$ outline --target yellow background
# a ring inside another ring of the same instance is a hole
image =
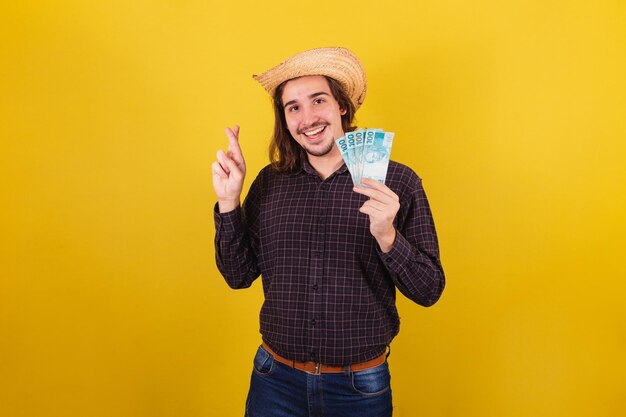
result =
[[[246,188],[265,162],[272,121],[269,96],[250,78],[294,53],[314,47],[340,45],[353,49],[365,64],[369,83],[368,95],[357,117],[359,124],[397,132],[392,157],[414,168],[423,179],[436,221],[448,284],[440,303],[427,310],[398,297],[403,329],[392,345],[391,363],[396,416],[626,416],[626,277],[624,241],[626,219],[626,4],[622,1],[473,1],[449,0],[273,2],[183,1],[57,1],[3,2],[0,11],[0,417],[146,416],[242,416],[253,354],[259,342],[258,313],[262,300],[259,281],[248,291],[231,291],[217,272],[214,261],[210,162],[226,141],[222,127],[238,123],[249,172]]]

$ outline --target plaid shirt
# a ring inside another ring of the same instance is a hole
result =
[[[396,289],[420,305],[429,306],[435,303],[443,291],[445,280],[439,257],[438,241],[428,202],[419,177],[409,167],[390,161],[385,184],[400,197],[400,208],[394,221],[397,233],[392,249],[383,254],[369,231],[369,217],[358,210],[368,197],[352,191],[353,183],[345,164],[324,181],[306,161],[301,169],[285,174],[277,173],[268,166],[263,169],[253,183],[242,207],[221,215],[215,206],[214,214],[216,227],[215,243],[217,266],[230,287],[247,288],[261,274],[265,299],[260,316],[260,329],[264,342],[279,355],[297,361],[312,361],[332,365],[345,365],[369,360],[385,352],[387,346],[399,330],[399,316],[395,305]]]

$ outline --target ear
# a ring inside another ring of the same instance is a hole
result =
[[[340,106],[340,115],[342,116],[346,114],[347,112],[348,111],[344,108],[341,108]]]

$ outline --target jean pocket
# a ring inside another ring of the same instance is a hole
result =
[[[390,375],[387,362],[370,369],[354,372],[352,374],[352,387],[357,393],[368,396],[382,394],[390,389]]]
[[[262,376],[269,375],[273,368],[274,359],[270,353],[265,350],[262,346],[259,346],[253,361],[253,370],[258,374]]]

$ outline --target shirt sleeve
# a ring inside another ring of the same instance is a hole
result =
[[[259,204],[260,188],[258,177],[252,185],[243,205],[229,212],[219,214],[218,205],[214,205],[215,237],[215,251],[217,267],[231,288],[237,289],[249,287],[260,274],[257,258],[258,254],[258,242],[256,222]]]
[[[420,180],[418,179],[416,188],[403,203],[401,199],[401,210],[405,212],[398,217],[396,238],[390,252],[384,253],[378,249],[380,258],[389,272],[394,283],[401,293],[418,304],[426,307],[434,304],[440,297],[445,285],[445,277],[440,260],[437,236],[429,204]]]

